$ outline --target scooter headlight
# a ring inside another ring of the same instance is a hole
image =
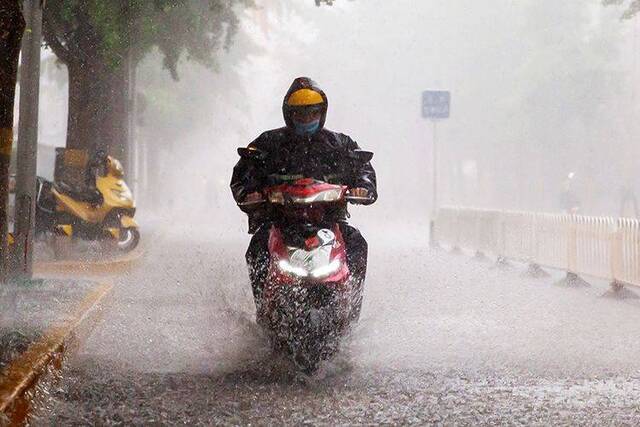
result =
[[[314,278],[322,278],[327,277],[333,274],[339,270],[342,264],[339,259],[334,259],[330,264],[317,268],[311,273]]]
[[[341,267],[342,263],[339,259],[335,259],[329,264],[317,268],[310,272],[304,268],[292,265],[289,261],[285,260],[279,261],[278,265],[281,271],[300,278],[306,278],[310,276],[317,279],[328,277],[338,271]]]
[[[124,190],[111,189],[111,192],[113,196],[123,201],[124,201],[128,200],[132,198],[132,195],[130,191],[126,189]]]
[[[293,265],[286,260],[281,260],[278,264],[279,268],[284,272],[298,277],[303,278],[307,277],[309,274],[307,270],[301,267],[297,267]]]

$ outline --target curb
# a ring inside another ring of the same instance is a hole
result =
[[[79,273],[86,274],[98,274],[102,275],[107,274],[120,273],[132,268],[145,254],[144,249],[138,248],[120,258],[106,261],[83,261],[79,260],[67,261],[38,262],[34,264],[34,273],[40,275]]]
[[[0,383],[0,425],[4,415],[12,425],[22,425],[27,421],[31,407],[32,395],[31,391],[46,374],[51,369],[59,371],[62,367],[63,360],[66,352],[76,347],[87,337],[99,319],[102,313],[103,304],[112,291],[112,285],[101,284],[87,293],[67,320],[56,323],[45,332],[40,340],[34,343],[17,359],[12,362],[6,369]]]

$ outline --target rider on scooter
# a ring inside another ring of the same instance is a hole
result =
[[[241,158],[234,168],[231,187],[236,203],[243,203],[260,200],[268,178],[272,175],[309,177],[325,181],[340,180],[340,184],[347,185],[352,196],[367,198],[362,204],[372,204],[377,200],[376,175],[370,163],[354,162],[349,154],[359,149],[358,144],[348,136],[324,128],[328,105],[327,97],[314,81],[304,76],[295,80],[284,98],[283,110],[286,126],[265,132],[248,146],[265,153],[265,162],[258,163],[251,159]],[[254,234],[246,254],[254,297],[259,299],[267,270],[269,253],[267,244],[271,219],[264,208],[244,206],[240,208],[249,215],[249,232]],[[347,224],[348,212],[344,209],[336,213],[347,248],[347,264],[361,286],[366,275],[367,255],[367,242],[357,229]]]

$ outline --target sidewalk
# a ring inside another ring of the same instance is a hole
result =
[[[41,374],[48,371],[50,363],[55,360],[59,366],[65,351],[86,335],[97,317],[101,304],[110,291],[112,287],[81,279],[35,279],[19,283],[12,283],[0,286],[0,425],[3,420],[3,414],[13,422],[23,419],[28,411],[29,402],[24,397],[25,393],[35,385]]]

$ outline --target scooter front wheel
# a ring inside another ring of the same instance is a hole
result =
[[[119,239],[117,241],[116,245],[119,251],[124,252],[129,252],[136,248],[140,240],[140,234],[138,228],[125,228],[120,231]]]

